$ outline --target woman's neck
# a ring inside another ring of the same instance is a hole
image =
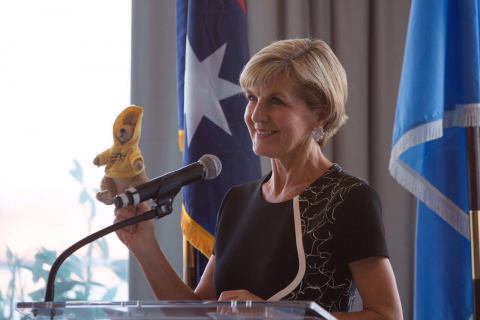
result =
[[[266,201],[276,203],[290,200],[299,194],[313,182],[330,168],[332,164],[323,154],[319,146],[316,144],[310,147],[278,159],[271,159],[272,167],[272,177],[262,187],[262,195]]]

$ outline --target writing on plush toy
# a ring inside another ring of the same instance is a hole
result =
[[[122,161],[123,162],[125,161],[121,158],[124,157],[126,157],[126,154],[121,153],[123,152],[119,152],[117,153],[112,153],[112,156],[110,156],[110,162],[113,163],[118,159]]]

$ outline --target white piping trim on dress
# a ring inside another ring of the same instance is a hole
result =
[[[389,166],[390,173],[397,181],[400,184],[424,203],[441,218],[464,237],[470,241],[469,219],[468,214],[464,211],[405,163],[400,159],[400,155],[408,149],[419,144],[443,137],[443,130],[452,127],[457,127],[480,126],[480,103],[473,103],[471,104],[457,104],[454,110],[444,112],[443,118],[435,121],[418,126],[404,133],[396,142],[391,151]]]
[[[296,276],[292,282],[286,287],[271,297],[266,301],[277,301],[283,298],[297,287],[300,282],[305,274],[306,266],[305,255],[304,251],[302,235],[301,222],[299,202],[299,196],[296,196],[293,200],[294,221],[295,227],[295,234],[297,249],[299,264],[299,268]]]

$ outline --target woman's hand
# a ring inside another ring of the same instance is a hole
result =
[[[232,300],[241,301],[245,301],[249,300],[254,301],[264,301],[264,300],[246,290],[229,290],[231,291],[226,291],[222,292],[218,300],[219,301],[227,301]]]
[[[121,240],[123,244],[127,246],[132,253],[141,248],[143,248],[148,243],[153,240],[155,240],[153,221],[148,219],[148,221],[144,221],[137,224],[136,232],[133,225],[116,231],[117,237]],[[135,216],[132,212],[133,206],[129,206],[120,209],[116,208],[115,209],[114,213],[115,217],[114,222],[115,223]],[[141,203],[136,206],[137,215],[145,212],[149,210],[148,204]]]
[[[262,308],[261,310],[254,308],[241,308],[239,309],[235,307],[217,307],[217,313],[224,315],[233,315],[238,317],[242,316],[247,317],[257,317],[264,316],[265,314]],[[232,300],[239,301],[249,301],[247,300],[256,301],[264,301],[264,300],[246,290],[231,290],[222,292],[218,300],[219,301],[228,301]]]

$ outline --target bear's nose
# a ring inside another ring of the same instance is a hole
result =
[[[123,128],[121,128],[120,131],[121,133],[125,133],[127,131]]]

